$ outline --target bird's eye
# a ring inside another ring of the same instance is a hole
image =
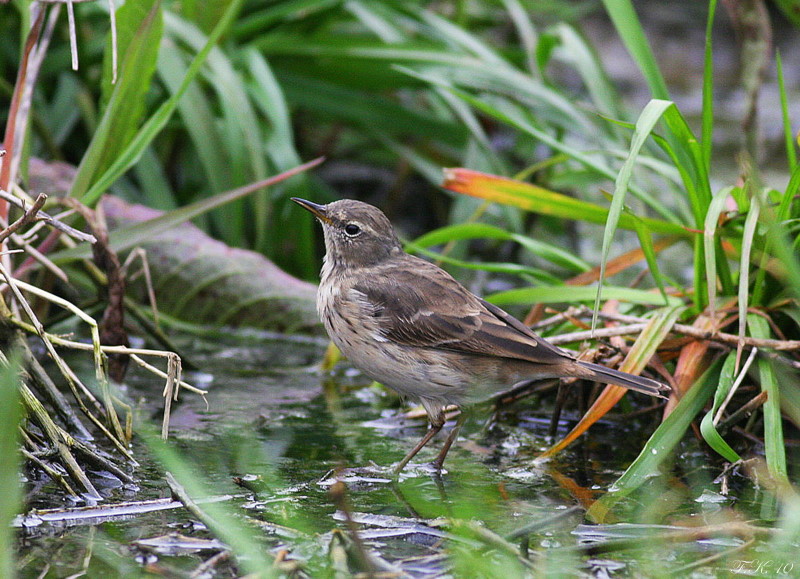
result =
[[[357,224],[353,223],[349,223],[345,225],[344,230],[347,235],[351,237],[355,237],[361,233],[361,228]]]

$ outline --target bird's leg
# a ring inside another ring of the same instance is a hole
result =
[[[439,454],[435,460],[431,463],[437,473],[441,471],[445,459],[448,453],[450,448],[454,442],[456,440],[460,430],[467,417],[467,413],[462,410],[458,417],[455,425],[449,433]]]
[[[435,418],[431,418],[430,427],[428,431],[419,442],[402,460],[394,469],[394,474],[399,474],[412,458],[438,433],[442,428],[445,422],[445,416],[444,411],[441,411]]]
[[[561,414],[567,397],[568,391],[566,384],[560,382],[558,388],[552,417],[551,418],[550,426],[548,432],[548,438],[554,441],[556,436]]]

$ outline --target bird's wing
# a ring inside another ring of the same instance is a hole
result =
[[[424,260],[413,258],[403,265],[410,267],[394,267],[386,271],[377,272],[366,281],[355,284],[352,289],[365,310],[377,321],[379,330],[384,338],[403,345],[442,348],[469,353],[498,356],[548,364],[563,362],[568,356],[557,348],[544,341],[523,324],[499,308],[475,296],[444,271]]]

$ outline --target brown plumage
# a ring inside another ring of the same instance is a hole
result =
[[[659,382],[579,360],[542,339],[526,326],[506,312],[474,295],[441,268],[404,252],[389,221],[381,211],[368,204],[352,200],[341,200],[322,206],[300,199],[293,200],[314,214],[323,225],[326,249],[318,295],[318,310],[330,337],[348,359],[369,377],[424,404],[432,426],[422,441],[396,466],[398,472],[444,425],[443,408],[450,404],[462,406],[482,401],[521,382],[555,377],[575,377],[621,386],[655,397],[669,388]],[[434,465],[439,470],[458,430],[458,423],[448,437]]]

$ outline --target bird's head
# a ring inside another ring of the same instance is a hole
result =
[[[402,252],[402,246],[390,222],[383,212],[371,205],[360,201],[347,199],[332,202],[326,205],[321,205],[299,198],[291,199],[313,214],[322,223],[326,248],[327,259],[337,266],[355,268],[376,265],[389,258]]]

